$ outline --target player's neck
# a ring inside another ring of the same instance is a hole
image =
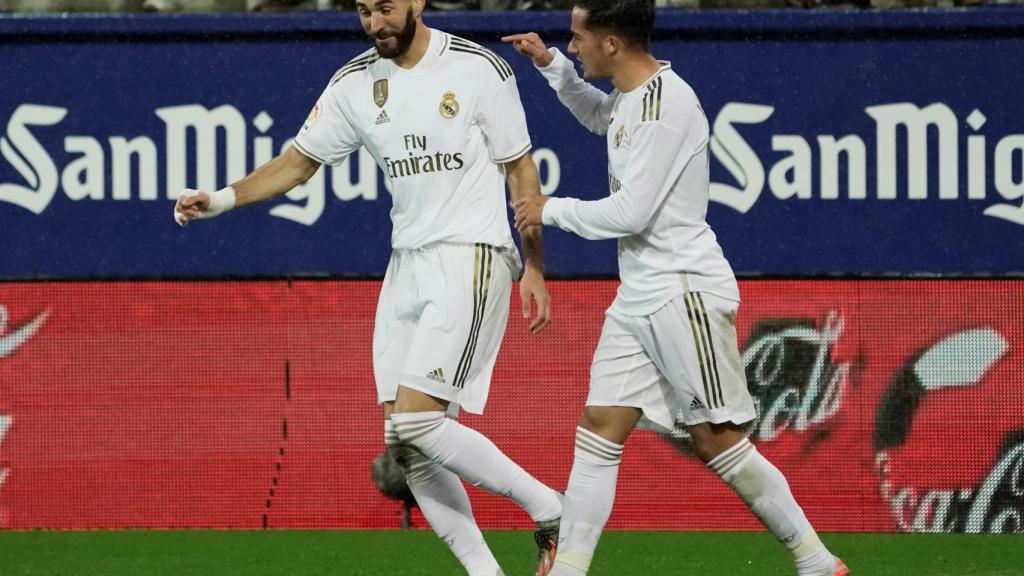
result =
[[[656,74],[662,65],[648,52],[631,52],[633,53],[622,54],[620,59],[616,63],[611,78],[612,84],[622,93],[629,92],[641,86]]]
[[[393,61],[396,65],[404,69],[411,69],[417,65],[424,56],[429,48],[431,31],[423,22],[417,19],[415,36],[407,51],[399,56],[395,57]]]

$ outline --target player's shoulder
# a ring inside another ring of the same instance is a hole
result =
[[[681,123],[689,125],[698,117],[703,118],[704,114],[698,98],[691,86],[666,63],[659,71],[640,88],[642,96],[642,103],[640,113],[640,122],[660,122],[672,125]]]
[[[370,48],[349,61],[335,72],[330,81],[329,86],[334,86],[343,80],[350,81],[362,77],[359,73],[367,70],[374,64],[379,61],[380,57],[375,48]]]
[[[449,57],[472,70],[480,70],[501,82],[513,76],[513,72],[509,63],[496,53],[480,44],[451,34],[446,33],[447,47],[446,51]]]

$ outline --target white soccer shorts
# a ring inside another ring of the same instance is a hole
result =
[[[508,320],[512,280],[511,259],[516,257],[515,253],[487,245],[436,244],[422,249],[394,251],[388,266],[378,303],[373,341],[374,370],[379,402],[394,401],[399,384],[450,402],[472,413],[482,413],[487,399],[492,371]]]
[[[674,299],[652,315],[631,317],[609,308],[591,367],[590,389],[586,404],[590,406],[624,406],[640,408],[644,414],[638,426],[668,432],[679,425],[686,426],[707,422],[744,424],[754,419],[756,412],[748,389],[735,331],[735,317],[739,303],[707,293],[689,292]]]

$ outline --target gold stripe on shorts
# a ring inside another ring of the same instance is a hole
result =
[[[710,409],[719,408],[719,400],[715,392],[715,375],[712,371],[710,357],[705,340],[704,327],[697,309],[695,299],[691,296],[695,293],[684,293],[684,300],[700,367],[705,397],[704,400]]]
[[[474,247],[473,298],[474,311],[469,334],[453,382],[454,387],[463,388],[469,372],[481,330],[490,282],[493,257],[491,246],[479,243]]]

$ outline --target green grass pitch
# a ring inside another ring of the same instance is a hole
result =
[[[240,576],[387,575],[418,576],[458,575],[464,573],[443,544],[430,531],[221,531],[191,530],[187,531],[46,531],[0,532],[0,573],[6,576],[129,576],[236,575]],[[590,573],[594,576],[633,575],[743,576],[790,575],[795,573],[789,556],[766,533],[696,532],[612,532],[604,534]],[[846,560],[855,576],[1007,576],[1024,574],[1024,535],[823,534],[823,539]],[[492,531],[485,535],[508,576],[531,575],[535,551],[530,532]]]

